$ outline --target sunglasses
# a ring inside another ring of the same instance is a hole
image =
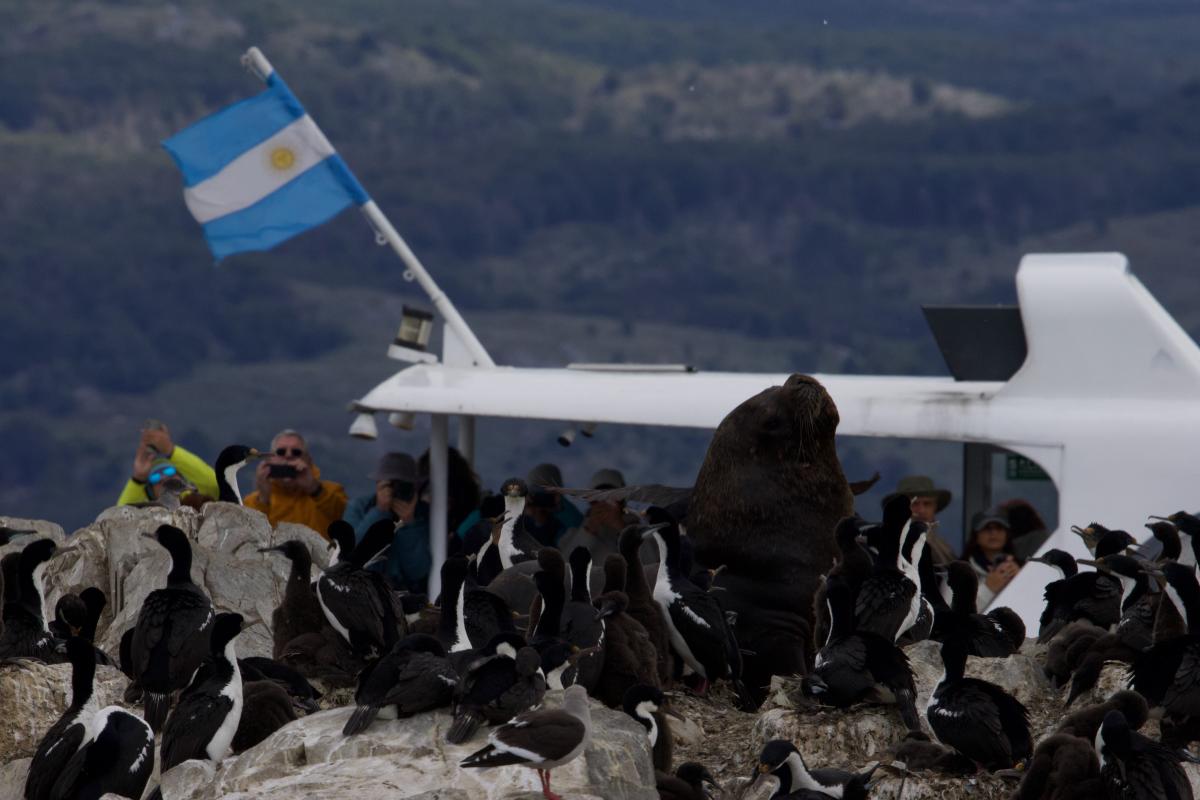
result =
[[[304,451],[299,448],[293,448],[289,449],[280,447],[274,451],[276,456],[283,457],[287,457],[298,458],[303,457]]]
[[[148,482],[151,484],[156,484],[168,477],[175,476],[178,472],[175,466],[169,466],[153,472],[148,477]]]

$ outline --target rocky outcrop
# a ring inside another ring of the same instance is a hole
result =
[[[270,615],[282,598],[289,565],[284,557],[257,551],[295,537],[308,544],[318,567],[327,563],[326,541],[314,531],[302,525],[282,524],[273,530],[262,513],[229,503],[209,503],[199,512],[185,506],[173,512],[160,508],[113,507],[102,513],[95,522],[70,536],[70,549],[53,560],[47,570],[47,605],[51,610],[60,595],[97,585],[110,599],[97,632],[97,645],[116,656],[121,635],[135,623],[141,604],[150,592],[165,585],[169,559],[165,550],[146,536],[165,523],[181,528],[193,541],[192,578],[211,596],[217,611],[236,611],[245,617],[245,628],[238,640],[238,654],[271,656]]]
[[[419,798],[446,800],[495,800],[541,796],[536,772],[523,766],[480,770],[461,769],[457,762],[486,743],[485,731],[463,746],[445,744],[445,734],[452,720],[447,711],[428,713],[397,721],[377,721],[363,733],[349,738],[340,733],[352,709],[345,708],[326,711],[294,721],[237,758],[227,760],[214,771],[210,764],[187,762],[162,776],[164,800],[214,800],[220,798],[352,797],[356,800]],[[629,717],[592,702],[593,737],[590,746],[581,757],[553,772],[554,791],[575,800],[657,800],[650,754],[644,729]],[[560,692],[547,695],[547,705],[554,705]]]
[[[6,764],[14,760],[32,756],[45,733],[58,719],[69,703],[71,666],[67,664],[48,665],[32,660],[20,660],[0,664],[0,719],[5,721],[0,727],[0,764]],[[125,677],[116,669],[102,666],[97,668],[95,683],[96,696],[100,707],[119,703],[127,683]]]

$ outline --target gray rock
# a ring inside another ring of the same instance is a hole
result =
[[[118,507],[104,512],[93,525],[77,534],[82,547],[55,560],[55,568],[46,573],[55,593],[84,589],[76,581],[98,581],[98,566],[81,567],[79,561],[106,565],[112,613],[111,622],[98,630],[98,644],[108,652],[116,654],[121,635],[134,624],[147,594],[164,586],[170,560],[165,550],[140,534],[151,533],[164,523],[176,525],[193,539],[192,579],[210,595],[217,611],[235,611],[245,616],[245,627],[238,641],[238,654],[244,656],[270,656],[272,651],[271,614],[281,601],[289,564],[283,557],[257,551],[294,537],[308,544],[318,565],[328,563],[324,538],[304,526],[287,524],[273,531],[263,513],[228,503],[207,503],[199,513],[185,506],[172,513],[160,508]]]
[[[24,800],[24,786],[27,776],[31,758],[22,758],[4,762],[0,767],[0,800]]]
[[[444,711],[419,715],[405,720],[378,721],[363,733],[350,738],[340,734],[351,710],[346,708],[321,712],[292,722],[252,749],[223,763],[208,780],[197,762],[188,762],[163,775],[164,800],[204,800],[219,798],[353,797],[358,800],[381,798],[540,798],[539,782],[535,771],[520,766],[483,770],[461,769],[457,762],[486,743],[486,730],[461,747],[443,741],[452,717]],[[656,800],[649,748],[642,728],[628,716],[593,703],[593,739],[582,757],[554,771],[553,786],[558,793],[574,798],[604,800]]]
[[[67,664],[47,665],[31,659],[0,664],[0,718],[7,722],[0,726],[0,764],[32,756],[45,733],[58,719],[69,703],[71,666]],[[96,698],[100,707],[119,703],[127,683],[125,678],[116,668],[97,667],[95,683]]]

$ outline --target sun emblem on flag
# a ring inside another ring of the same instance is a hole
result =
[[[272,167],[278,170],[286,170],[292,167],[296,160],[295,153],[290,149],[286,147],[279,147],[272,150],[270,154],[270,162]]]

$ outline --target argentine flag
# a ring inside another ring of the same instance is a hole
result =
[[[185,203],[202,228],[216,260],[238,252],[267,250],[304,231],[324,223],[351,204],[366,204],[369,196],[281,78],[274,71],[266,78],[267,90],[215,113],[162,142],[183,174]]]

